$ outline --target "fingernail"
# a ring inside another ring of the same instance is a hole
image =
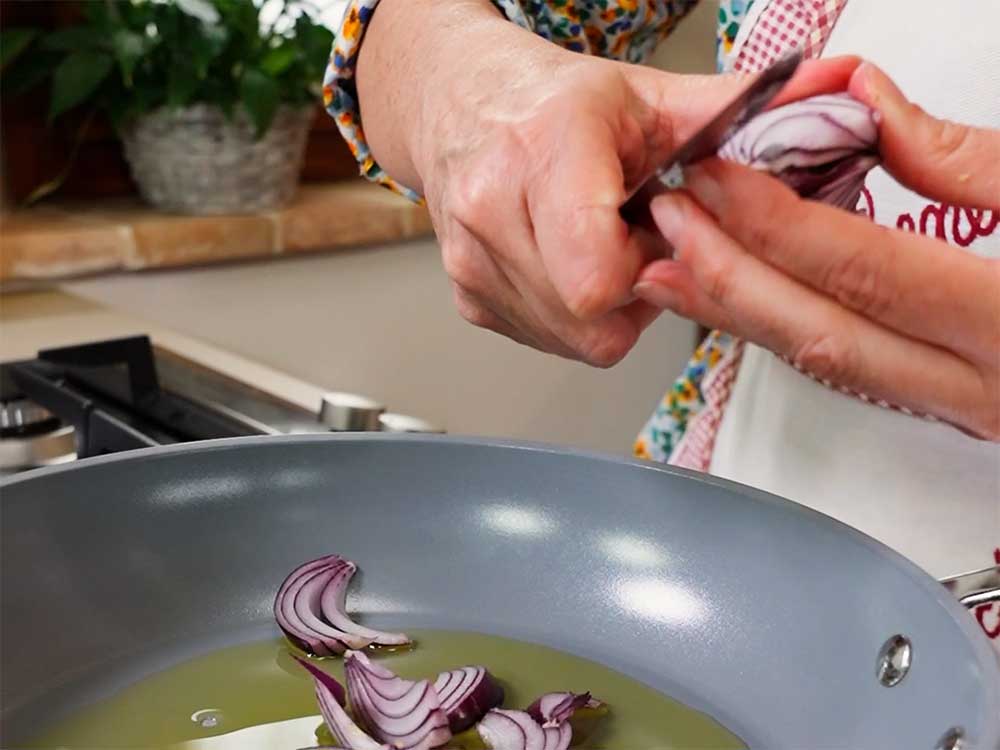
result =
[[[637,297],[659,308],[674,310],[678,309],[681,301],[679,295],[671,288],[649,281],[640,281],[633,288],[633,294]]]
[[[692,165],[685,172],[686,181],[685,186],[697,199],[699,203],[713,214],[717,215],[724,210],[725,194],[720,184],[710,169],[703,165]]]
[[[650,205],[650,211],[659,230],[670,244],[674,244],[682,228],[684,220],[684,210],[680,200],[676,197],[671,195],[665,195],[654,198]]]

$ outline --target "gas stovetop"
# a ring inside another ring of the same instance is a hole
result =
[[[145,335],[39,351],[35,359],[0,364],[0,473],[5,474],[71,460],[133,449],[225,437],[347,431],[441,432],[421,419],[388,412],[373,399],[352,393],[326,392],[314,412],[244,382],[222,374],[164,348],[153,345]]]

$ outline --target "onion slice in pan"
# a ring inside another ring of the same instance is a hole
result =
[[[501,709],[493,709],[478,723],[477,730],[486,745],[493,750],[557,750],[565,750],[569,743],[571,736],[570,732],[565,732],[565,745],[554,744],[562,739],[558,728],[554,728],[555,736],[547,735],[545,730],[527,712]]]
[[[585,707],[596,708],[603,704],[592,698],[589,692],[578,694],[566,692],[555,692],[543,695],[528,707],[527,712],[533,719],[544,727],[558,727],[568,720],[576,710]]]
[[[356,636],[368,639],[370,643],[388,646],[409,644],[410,640],[407,635],[376,630],[362,626],[352,621],[346,613],[346,599],[347,587],[357,568],[353,562],[342,560],[342,564],[336,574],[332,577],[323,591],[320,601],[320,607],[323,617],[334,627]]]
[[[364,653],[349,650],[345,655],[345,670],[351,706],[358,723],[377,739],[401,750],[428,750],[445,744],[452,736],[448,720],[437,694],[428,680],[410,681],[397,676],[383,666],[372,663]]]
[[[304,668],[313,676],[316,694],[322,716],[334,739],[348,750],[390,750],[387,746],[376,741],[355,724],[342,707],[345,702],[344,689],[336,679],[314,665],[303,659],[295,657]]]
[[[304,650],[318,656],[341,655],[345,650],[363,648],[372,643],[395,645],[409,642],[405,635],[378,631],[363,627],[352,622],[343,609],[347,586],[356,570],[356,565],[336,555],[330,555],[306,563],[295,569],[280,586],[274,602],[274,614],[278,624],[290,640]]]
[[[483,666],[468,666],[440,673],[432,685],[448,718],[451,731],[456,734],[469,728],[478,721],[491,709],[500,705],[504,698],[504,690]]]

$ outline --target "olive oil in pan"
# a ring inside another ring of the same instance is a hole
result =
[[[48,730],[25,746],[33,748],[162,748],[172,750],[294,750],[319,744],[316,733],[321,724],[311,677],[292,659],[286,642],[275,640],[226,648],[147,677],[109,699],[84,710]],[[433,677],[440,671],[468,664],[483,664],[504,685],[506,708],[524,708],[540,695],[550,691],[589,691],[609,705],[608,713],[579,747],[613,750],[664,750],[671,748],[726,750],[745,747],[739,739],[709,717],[601,665],[555,650],[524,642],[464,632],[411,631],[417,645],[412,650],[372,655],[392,670],[406,678]],[[323,659],[322,665],[343,683],[343,665],[339,659]]]

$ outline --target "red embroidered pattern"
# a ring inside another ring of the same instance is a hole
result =
[[[978,622],[986,634],[988,638],[995,640],[1000,639],[1000,605],[995,603],[981,605],[975,609],[975,616]],[[993,554],[995,563],[1000,566],[1000,548],[996,548]],[[987,617],[992,615],[994,622],[991,624],[987,622]]]

